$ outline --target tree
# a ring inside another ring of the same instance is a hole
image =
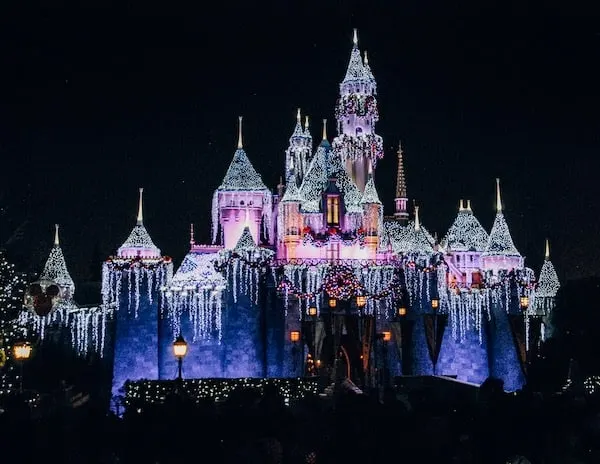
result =
[[[15,341],[24,336],[23,330],[19,326],[17,322],[18,313],[22,310],[26,281],[24,276],[16,271],[13,264],[9,263],[5,256],[4,252],[0,249],[0,351],[2,351],[0,358],[5,360],[4,365],[0,367],[0,396],[13,390],[16,384],[14,364],[12,361],[12,348]]]

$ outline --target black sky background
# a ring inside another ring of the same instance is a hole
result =
[[[208,8],[178,9],[149,4],[81,9],[66,5],[4,12],[0,26],[0,239],[22,270],[39,271],[52,243],[53,223],[60,222],[63,248],[75,280],[84,280],[124,241],[135,222],[138,186],[145,187],[145,223],[156,244],[178,263],[189,248],[188,224],[195,223],[197,241],[209,240],[211,196],[224,175],[235,149],[237,116],[244,115],[245,150],[266,184],[274,188],[283,170],[283,154],[293,129],[297,106],[312,118],[313,136],[319,140],[321,118],[329,118],[330,139],[334,134],[333,109],[350,54],[352,27],[358,27],[360,47],[367,50],[379,90],[380,121],[377,132],[384,137],[386,155],[376,170],[377,187],[388,213],[392,213],[398,140],[403,141],[409,196],[421,206],[421,220],[429,230],[443,236],[455,216],[459,198],[471,198],[474,212],[489,232],[493,221],[495,177],[501,177],[505,214],[517,247],[537,273],[542,263],[545,237],[550,239],[554,262],[563,280],[600,274],[598,180],[600,84],[600,28],[595,15],[567,16],[559,8],[506,10],[486,10],[481,7],[443,8],[425,1],[382,7],[378,3],[310,2],[279,2],[260,7],[234,2]]]

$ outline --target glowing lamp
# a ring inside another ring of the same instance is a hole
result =
[[[524,295],[520,297],[520,304],[521,308],[525,309],[528,308],[529,304],[529,297],[525,295]]]
[[[334,308],[337,306],[337,300],[333,298],[330,298],[328,302],[329,306],[329,307]]]
[[[402,307],[404,306],[400,307],[399,307],[397,312],[400,317],[406,316],[407,312],[407,311],[406,307]]]
[[[188,347],[187,343],[182,336],[183,335],[179,335],[173,344],[173,351],[175,356],[179,359],[181,359],[186,356]]]
[[[317,315],[317,310],[316,306],[312,305],[308,308],[308,312],[307,310],[309,316],[314,317]]]
[[[439,302],[440,302],[439,298],[433,298],[431,301],[431,306],[433,310],[437,310],[439,307]]]
[[[291,331],[290,334],[290,340],[293,342],[299,342],[300,340],[300,332],[298,331]]]
[[[25,342],[21,342],[14,345],[13,347],[13,351],[15,359],[19,361],[24,361],[29,359],[32,351],[32,347],[29,343]]]
[[[383,341],[388,342],[391,340],[391,332],[389,331],[386,331],[382,332],[382,337]]]
[[[367,302],[367,297],[363,295],[360,295],[356,297],[356,303],[357,307],[361,308],[365,306]]]
[[[320,368],[321,366],[321,361],[322,360],[318,359],[316,361],[317,368]]]

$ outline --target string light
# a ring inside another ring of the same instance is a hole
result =
[[[462,206],[453,223],[445,236],[441,242],[442,247],[450,251],[472,251],[483,252],[486,248],[489,238],[488,234],[474,215],[471,209],[462,209]]]

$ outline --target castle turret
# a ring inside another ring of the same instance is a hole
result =
[[[278,220],[278,228],[282,228],[279,233],[284,246],[283,253],[279,256],[289,259],[296,259],[296,248],[300,242],[303,224],[303,220],[300,211],[301,196],[295,181],[295,173],[292,171],[289,176],[284,195],[279,204]]]
[[[383,206],[379,198],[375,185],[371,171],[361,200],[364,212],[363,223],[363,228],[365,232],[365,246],[370,249],[372,256],[374,260],[379,244],[379,231],[382,230]]]
[[[379,118],[376,96],[376,83],[368,63],[364,63],[358,47],[358,36],[355,28],[353,39],[353,46],[346,74],[340,86],[340,95],[336,107],[336,118],[338,122],[338,135],[334,140],[332,145],[334,151],[341,159],[345,166],[347,172],[362,192],[368,179],[369,161],[375,170],[377,160],[383,157],[383,139],[375,133],[375,124]]]
[[[297,119],[295,128],[289,141],[289,145],[286,151],[286,166],[285,177],[289,184],[288,180],[293,171],[295,184],[300,185],[308,167],[308,162],[312,155],[312,138],[308,129],[308,118],[306,118],[305,128],[302,127],[300,110],[298,107],[297,114]]]
[[[74,282],[67,268],[64,256],[60,246],[59,235],[59,224],[55,225],[54,243],[39,279],[39,282],[43,289],[54,282],[60,289],[60,298],[66,300],[72,300],[75,290]]]
[[[407,203],[408,201],[403,160],[403,152],[401,143],[400,142],[397,154],[398,154],[397,179],[396,188],[394,217],[403,225],[407,224],[409,216],[407,209]]]
[[[553,327],[551,321],[551,313],[555,306],[555,299],[560,287],[560,282],[555,269],[550,259],[550,249],[548,239],[546,239],[545,246],[545,253],[544,262],[541,269],[535,292],[534,308],[536,314],[542,316],[543,320],[542,329],[543,331],[541,335],[543,339],[551,337],[553,332]]]
[[[238,146],[231,163],[221,184],[214,193],[212,205],[212,219],[213,243],[216,243],[219,227],[221,228],[223,243],[226,248],[230,249],[234,248],[245,227],[248,227],[256,243],[261,243],[261,222],[266,236],[268,234],[269,226],[272,215],[272,194],[263,182],[260,175],[256,172],[243,148],[242,131],[242,117],[239,117],[239,123]]]
[[[137,219],[136,224],[125,242],[119,247],[117,256],[111,257],[103,264],[102,287],[103,304],[107,307],[113,307],[115,311],[115,329],[113,383],[113,395],[118,395],[126,380],[159,379],[160,350],[159,343],[159,309],[160,289],[166,287],[172,277],[173,269],[171,258],[161,255],[160,249],[154,244],[143,222],[143,189],[140,187]]]
[[[523,259],[515,246],[505,219],[503,213],[500,188],[500,181],[496,178],[496,217],[484,252],[482,255],[482,268],[485,270],[490,270],[496,273],[497,271],[502,270],[523,269]]]

